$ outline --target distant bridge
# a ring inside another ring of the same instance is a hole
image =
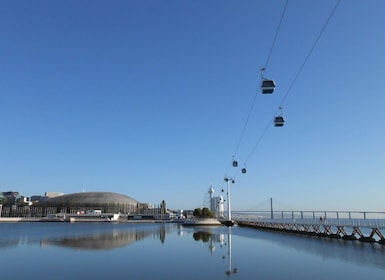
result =
[[[239,226],[246,226],[260,229],[295,233],[321,237],[338,238],[346,240],[358,240],[364,242],[376,242],[381,244],[385,244],[385,238],[382,231],[385,231],[385,212],[351,211],[232,211],[232,219],[237,222]]]

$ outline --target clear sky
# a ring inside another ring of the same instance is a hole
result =
[[[224,176],[234,177],[236,183],[231,186],[232,210],[269,210],[268,201],[272,196],[276,210],[352,210],[385,211],[385,93],[385,0],[342,0],[325,26],[338,0],[289,0],[279,29],[279,24],[287,0],[174,0],[114,1],[86,0],[2,0],[0,8],[0,191],[14,190],[25,196],[42,195],[47,191],[69,193],[87,191],[109,191],[128,195],[142,202],[157,204],[165,200],[169,209],[188,209],[202,207],[205,195],[211,184],[218,195],[225,186]],[[276,81],[276,91],[271,95],[262,95],[259,88],[261,81],[260,69],[266,65],[265,76]],[[281,104],[286,121],[283,127],[274,127],[272,120]],[[246,175],[230,165],[234,154],[241,168],[247,166]]]

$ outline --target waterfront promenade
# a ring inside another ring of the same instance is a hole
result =
[[[380,244],[385,244],[385,239],[384,235],[385,229],[385,212],[364,212],[342,211],[288,211],[262,212],[264,211],[254,212],[237,212],[231,213],[239,226],[245,226],[264,230],[277,231],[331,238],[340,238],[346,240],[358,240],[362,242],[376,242]]]

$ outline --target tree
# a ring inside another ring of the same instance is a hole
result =
[[[201,208],[197,208],[195,209],[194,209],[193,213],[194,217],[196,217],[201,218],[202,216],[202,209]]]
[[[209,209],[206,207],[204,209],[203,207],[202,214],[203,218],[212,218],[214,217],[214,213]]]
[[[213,218],[214,216],[213,212],[208,209],[207,207],[206,207],[202,209],[200,208],[196,208],[193,212],[194,217],[203,218]]]

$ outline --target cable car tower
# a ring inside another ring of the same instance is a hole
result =
[[[223,224],[229,227],[233,226],[234,224],[234,222],[231,217],[231,211],[230,194],[230,185],[231,183],[235,183],[235,181],[233,178],[229,177],[225,177],[224,180],[226,183],[227,181],[227,212],[228,210],[227,220],[223,222]]]

